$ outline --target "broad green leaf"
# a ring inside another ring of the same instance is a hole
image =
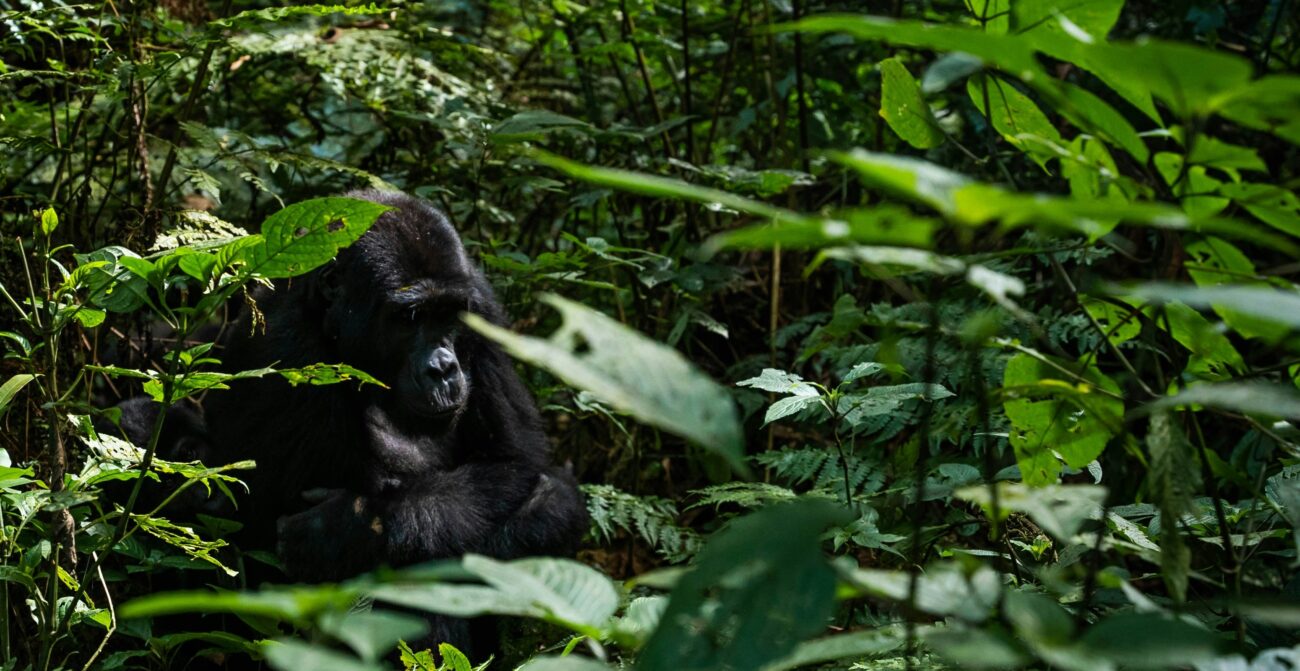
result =
[[[961,260],[933,253],[928,251],[903,247],[889,247],[857,245],[846,247],[836,247],[824,250],[810,263],[806,273],[810,273],[828,259],[833,259],[857,263],[866,264],[865,271],[877,276],[892,276],[891,270],[896,269],[907,271],[922,271],[948,275],[966,272],[967,265]]]
[[[869,208],[854,208],[835,212],[833,218],[755,225],[717,234],[703,244],[702,252],[707,256],[725,248],[746,249],[770,249],[778,245],[785,249],[810,249],[853,243],[927,247],[933,245],[933,237],[940,224],[936,220],[916,214],[896,205],[884,204]]]
[[[1054,158],[1052,154],[1043,150],[1042,145],[1031,141],[1024,136],[1035,136],[1059,145],[1063,141],[1055,126],[1029,97],[1007,82],[981,73],[968,80],[967,89],[969,97],[979,111],[988,118],[995,130],[1011,144],[1026,153],[1045,169],[1049,159]]]
[[[1172,396],[1159,399],[1146,407],[1150,410],[1197,405],[1258,416],[1300,420],[1300,395],[1291,387],[1260,382],[1226,382],[1222,383],[1203,383],[1188,388]]]
[[[394,648],[399,640],[413,640],[422,636],[428,631],[428,623],[422,618],[399,613],[372,610],[368,612],[331,612],[319,619],[318,625],[322,631],[345,643],[363,659],[369,662],[374,662]]]
[[[1125,151],[1141,163],[1146,163],[1149,153],[1146,145],[1127,118],[1104,100],[1086,89],[1063,80],[1048,80],[1037,87],[1037,91],[1048,99],[1058,111],[1075,126],[1086,132],[1095,134]]]
[[[1011,30],[1019,34],[1039,37],[1077,35],[1081,32],[1099,42],[1103,42],[1117,20],[1124,5],[1124,0],[1017,0],[1010,3]]]
[[[123,259],[137,257],[135,253],[123,247],[111,246],[87,254],[75,256],[80,265],[94,267],[84,277],[84,285],[87,290],[87,303],[117,313],[131,312],[150,302],[148,281],[132,272],[122,263]]]
[[[19,391],[36,378],[36,376],[31,374],[18,374],[11,377],[2,384],[0,384],[0,417],[2,419],[13,399]]]
[[[543,295],[540,299],[558,309],[565,323],[547,339],[517,335],[470,314],[464,318],[472,328],[498,343],[517,358],[544,369],[573,386],[591,393],[600,401],[645,422],[695,442],[725,457],[739,473],[748,472],[742,456],[743,441],[737,412],[729,394],[673,349],[651,340],[595,310],[554,295]]]
[[[491,130],[489,137],[493,142],[510,143],[540,138],[549,132],[557,130],[576,130],[590,133],[595,130],[591,125],[583,121],[547,110],[527,110],[516,114],[501,122]]]
[[[618,169],[587,166],[538,150],[529,153],[538,162],[561,171],[574,178],[598,185],[644,195],[698,202],[710,207],[719,207],[746,213],[780,223],[811,224],[820,220],[717,189],[699,186],[675,179]]]
[[[1001,579],[995,571],[986,567],[980,567],[969,574],[956,564],[938,564],[929,567],[916,577],[915,607],[922,612],[941,617],[953,616],[966,621],[981,622],[992,616],[1001,594]],[[903,571],[862,568],[854,568],[842,573],[843,578],[858,594],[907,604],[913,585],[913,575]]]
[[[763,426],[800,412],[806,409],[820,406],[821,400],[819,396],[791,396],[780,399],[772,404],[765,413]]]
[[[1164,669],[1190,666],[1198,662],[1212,660],[1225,645],[1213,632],[1183,621],[1152,613],[1121,613],[1107,618],[1088,629],[1078,641],[1081,647],[1095,656],[1131,669]]]
[[[325,5],[319,4],[276,7],[243,11],[232,17],[210,21],[208,25],[219,29],[228,30],[253,27],[260,23],[281,21],[287,18],[301,16],[326,16],[331,14],[364,15],[382,14],[392,10],[371,3],[364,5],[351,6],[345,5]]]
[[[282,639],[267,645],[264,649],[267,661],[271,667],[280,671],[301,671],[305,669],[316,671],[382,671],[385,667],[373,662],[364,662],[352,656],[323,647],[292,639]]]
[[[880,62],[879,67],[882,78],[882,99],[879,113],[899,137],[914,147],[925,150],[943,144],[944,135],[937,126],[915,80],[901,61],[895,57]]]
[[[834,634],[802,643],[789,654],[762,667],[762,671],[784,671],[816,665],[834,661],[874,657],[902,648],[906,641],[905,631],[899,625]]]
[[[771,368],[764,368],[759,376],[736,382],[737,386],[757,388],[769,392],[802,396],[817,396],[819,392],[814,386],[806,382],[799,375]]]
[[[348,198],[333,197],[308,200],[291,205],[275,213],[264,222],[260,236],[251,236],[256,242],[240,250],[240,258],[246,263],[243,272],[247,275],[258,275],[270,278],[286,278],[303,274],[331,260],[340,250],[358,240],[389,207],[372,202]]]
[[[1042,594],[1010,589],[1005,595],[1003,602],[1003,613],[1021,639],[1036,647],[1053,647],[1067,644],[1073,636],[1074,624],[1069,613],[1054,600]]]
[[[40,216],[40,229],[42,234],[47,237],[51,235],[57,228],[59,224],[59,219],[55,209],[51,207],[43,210]]]
[[[1213,289],[1223,286],[1251,286],[1266,290],[1270,287],[1265,281],[1257,278],[1255,265],[1239,248],[1219,238],[1207,237],[1186,244],[1185,251],[1188,258],[1184,263],[1188,273],[1201,289]],[[1228,325],[1247,338],[1260,338],[1272,343],[1286,336],[1288,331],[1267,314],[1257,314],[1253,311],[1256,306],[1240,306],[1233,303],[1220,303],[1212,306],[1214,310]],[[1194,303],[1185,300],[1190,306]]]
[[[1008,635],[998,630],[979,629],[963,625],[955,624],[943,627],[929,627],[923,631],[923,641],[945,658],[964,668],[975,669],[1012,669],[1025,667],[1033,660],[1021,646]]]
[[[200,590],[159,593],[141,597],[124,604],[118,614],[124,618],[141,618],[186,613],[226,613],[244,616],[271,618],[278,621],[304,623],[316,615],[332,610],[346,610],[356,598],[355,590],[332,586],[320,586],[308,588],[269,588],[259,592],[239,592]]]
[[[1249,82],[1253,73],[1250,62],[1235,55],[1190,44],[1147,39],[1124,44],[1101,43],[1064,33],[1034,39],[1034,46],[1054,57],[1072,62],[1096,75],[1140,109],[1157,119],[1143,100],[1147,92],[1166,105],[1181,119],[1189,119],[1213,113],[1218,96],[1235,91]]]
[[[728,669],[751,671],[791,653],[804,638],[821,631],[834,608],[835,576],[822,553],[818,540],[828,526],[849,522],[848,512],[825,501],[803,501],[770,506],[738,519],[712,537],[697,557],[694,567],[676,585],[659,627],[639,655],[637,667],[646,671],[678,671]]]
[[[1270,132],[1295,144],[1300,144],[1300,117],[1295,113],[1300,107],[1300,77],[1292,75],[1268,75],[1221,96],[1213,102],[1219,113],[1226,118],[1254,129]]]
[[[1155,166],[1175,194],[1180,197],[1180,202],[1184,210],[1194,218],[1202,219],[1215,216],[1229,205],[1228,199],[1215,195],[1223,182],[1209,175],[1205,167],[1194,165],[1185,167],[1183,156],[1165,151],[1155,155]]]
[[[596,570],[575,561],[550,558],[528,558],[505,562],[478,555],[468,555],[461,561],[464,567],[498,590],[530,604],[548,615],[548,619],[561,622],[574,629],[598,632],[608,625],[619,604],[619,595],[611,580]]]
[[[1276,186],[1251,183],[1231,183],[1220,186],[1219,193],[1240,205],[1261,221],[1291,236],[1300,237],[1300,199],[1292,192]]]
[[[864,393],[846,394],[840,397],[837,402],[837,410],[848,424],[858,427],[871,418],[896,412],[908,401],[935,401],[956,396],[939,384],[914,383],[873,387]]]
[[[1011,37],[994,35],[972,28],[874,16],[832,13],[813,16],[793,23],[777,25],[774,29],[814,33],[846,33],[861,39],[878,40],[891,44],[944,51],[963,52],[999,66],[1018,78],[1029,81],[1046,76],[1036,60],[1033,51],[1026,42]]]
[[[611,671],[615,668],[592,658],[573,655],[568,655],[560,657],[548,656],[535,657],[519,667],[518,671]]]
[[[1166,302],[1159,306],[1149,306],[1144,310],[1159,327],[1167,329],[1173,338],[1192,353],[1185,374],[1206,379],[1223,380],[1246,370],[1243,358],[1224,333],[1198,312],[1179,302]]]
[[[1012,426],[1010,439],[1025,482],[1034,486],[1054,483],[1061,470],[1057,455],[1073,468],[1082,468],[1098,457],[1109,440],[1121,430],[1124,408],[1117,385],[1092,364],[1082,365],[1020,353],[1007,362],[1003,383],[1003,407]]]
[[[1069,542],[1088,519],[1100,519],[1107,491],[1105,487],[1085,484],[1030,486],[1026,484],[999,481],[997,485],[999,511],[1004,519],[1012,511],[1026,514],[1045,531],[1062,542]],[[957,490],[954,496],[979,504],[987,515],[992,516],[992,495],[987,485],[976,485]]]
[[[1147,283],[1133,286],[1119,287],[1114,291],[1136,298],[1162,302],[1177,301],[1196,308],[1209,308],[1217,306],[1233,306],[1223,312],[1250,317],[1252,324],[1264,325],[1270,333],[1282,335],[1291,330],[1300,329],[1300,294],[1280,291],[1267,286],[1232,284],[1205,286],[1169,283]],[[1252,329],[1251,334],[1259,334]]]
[[[1252,240],[1295,256],[1300,256],[1300,246],[1285,238],[1256,228],[1240,221],[1224,218],[1194,219],[1179,209],[1162,203],[1144,202],[1121,202],[1091,198],[1069,198],[1045,194],[1012,192],[990,184],[980,183],[935,164],[912,158],[855,149],[851,152],[827,152],[830,159],[856,171],[866,185],[883,190],[901,198],[928,206],[954,222],[975,225],[998,221],[1007,226],[1030,226],[1081,233],[1095,239],[1109,232],[1118,221],[1164,229],[1193,230]]]
[[[1267,172],[1268,168],[1255,149],[1222,141],[1207,135],[1198,135],[1189,150],[1189,159],[1192,164],[1202,165],[1224,171],[1245,170]]]
[[[872,376],[886,369],[886,365],[875,362],[862,362],[853,366],[842,378],[842,384],[847,384],[864,377]]]
[[[1139,335],[1141,331],[1141,313],[1138,309],[1124,307],[1108,301],[1087,297],[1080,297],[1080,303],[1085,310],[1101,327],[1109,341],[1116,345],[1126,342]]]

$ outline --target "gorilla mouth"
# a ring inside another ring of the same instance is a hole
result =
[[[419,393],[406,395],[407,407],[413,414],[439,420],[451,418],[460,412],[468,395],[466,379],[460,374],[436,380],[420,380],[415,386]]]

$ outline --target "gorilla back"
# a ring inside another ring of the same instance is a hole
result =
[[[372,374],[388,386],[290,386],[277,379],[252,380],[208,397],[206,412],[212,440],[222,460],[256,459],[258,466],[247,479],[251,492],[240,510],[245,547],[275,548],[289,577],[305,581],[334,581],[383,565],[398,566],[473,552],[503,558],[540,554],[572,554],[586,527],[585,506],[570,474],[552,465],[534,400],[500,349],[461,324],[459,314],[468,310],[502,326],[506,318],[483,275],[471,263],[449,221],[431,205],[403,194],[368,191],[347,194],[391,206],[369,231],[328,266],[256,294],[256,305],[265,318],[265,334],[253,334],[249,315],[233,329],[223,357],[229,370],[344,362]]]

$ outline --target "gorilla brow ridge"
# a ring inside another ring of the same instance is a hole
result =
[[[444,284],[431,279],[422,279],[391,292],[386,297],[386,302],[395,308],[408,309],[427,305],[448,304],[463,306],[471,306],[474,298],[473,288],[462,283]]]

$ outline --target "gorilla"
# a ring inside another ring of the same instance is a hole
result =
[[[218,464],[253,458],[258,466],[244,477],[251,491],[235,517],[244,524],[243,547],[274,548],[288,576],[306,582],[340,580],[383,565],[395,567],[474,552],[505,559],[531,555],[573,555],[588,525],[585,506],[572,475],[552,464],[534,400],[503,351],[461,323],[460,313],[473,313],[501,326],[507,321],[485,277],[470,261],[455,230],[442,213],[424,201],[399,193],[365,191],[346,194],[390,206],[367,233],[322,269],[254,292],[254,306],[229,333],[222,357],[228,370],[343,362],[374,375],[386,385],[290,386],[276,376],[239,382],[232,390],[210,394],[205,401],[207,428]],[[454,620],[434,620],[436,636],[455,639],[465,635]]]

